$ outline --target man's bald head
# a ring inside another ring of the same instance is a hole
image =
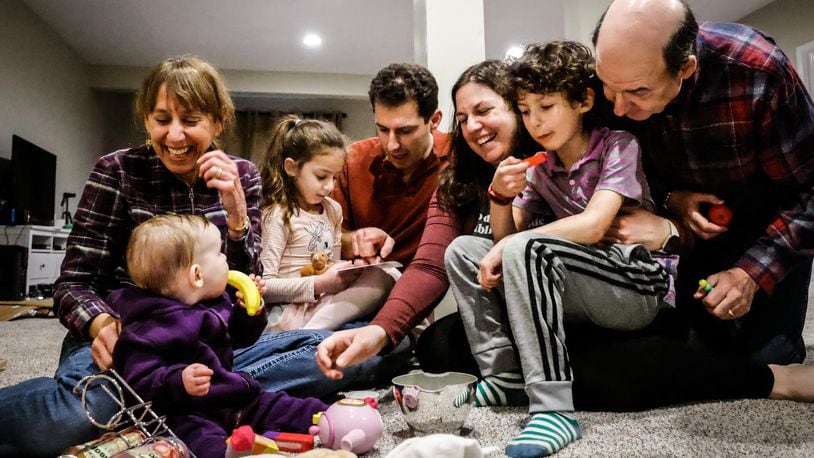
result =
[[[692,12],[685,0],[614,0],[601,17],[593,33],[592,41],[596,50],[597,59],[628,59],[635,58],[651,60],[660,54],[667,71],[672,75],[677,75],[690,56],[694,54],[694,45],[698,30],[698,25]]]
[[[697,67],[694,44],[699,29],[692,12],[683,0],[615,0],[602,17],[594,32],[593,40],[596,51],[596,72],[603,85],[604,96],[614,104],[614,114],[640,121],[662,111],[680,93],[683,81],[693,75]]]

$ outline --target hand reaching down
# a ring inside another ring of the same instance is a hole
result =
[[[378,228],[372,227],[355,230],[351,235],[352,251],[353,258],[361,258],[370,264],[375,264],[380,262],[392,252],[395,242],[386,232]]]
[[[510,237],[506,237],[496,244],[490,250],[479,263],[479,271],[477,277],[477,281],[486,291],[490,291],[499,285],[502,279],[502,255],[505,242]]]
[[[747,314],[751,309],[752,301],[759,287],[755,281],[742,269],[735,267],[709,276],[706,281],[712,287],[709,291],[699,288],[693,296],[695,300],[702,300],[703,304],[711,315],[723,320],[737,319]]]
[[[316,354],[317,365],[326,377],[336,380],[343,378],[342,369],[363,362],[379,353],[387,344],[388,338],[384,329],[376,325],[370,325],[359,328],[338,331],[327,338],[318,346]]]
[[[91,355],[93,360],[102,371],[109,370],[112,366],[112,359],[113,351],[121,330],[121,324],[119,320],[106,313],[102,313],[95,318],[91,323],[89,332],[93,340],[91,346]]]

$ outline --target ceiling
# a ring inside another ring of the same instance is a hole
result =
[[[200,55],[222,69],[268,71],[332,73],[371,75],[389,63],[414,61],[413,20],[413,0],[174,0],[170,1],[148,0],[21,0],[88,63],[93,65],[150,66],[168,56],[189,53]],[[564,36],[563,5],[571,1],[600,11],[607,2],[595,0],[484,0],[487,58],[494,58],[511,44]],[[688,0],[699,20],[735,21],[771,2],[767,0]],[[319,33],[324,40],[320,49],[306,49],[301,42],[307,32]],[[443,0],[415,0],[418,4]],[[545,36],[545,31],[553,31],[554,36]]]

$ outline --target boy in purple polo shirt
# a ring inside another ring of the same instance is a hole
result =
[[[228,269],[226,258],[221,251],[221,236],[217,227],[201,216],[168,214],[156,216],[138,226],[132,233],[126,255],[129,275],[138,287],[129,287],[113,292],[108,301],[121,313],[122,330],[113,352],[114,366],[133,389],[152,404],[157,413],[167,416],[167,424],[197,457],[223,457],[226,452],[226,438],[236,426],[251,425],[254,430],[305,433],[311,424],[313,414],[327,409],[327,405],[314,398],[298,399],[281,392],[263,392],[258,382],[246,373],[233,371],[233,348],[253,345],[268,322],[264,312],[249,317],[242,304],[236,308],[225,293]]]
[[[677,257],[661,252],[650,253],[643,245],[602,244],[604,235],[622,208],[640,207],[655,210],[641,166],[638,143],[630,133],[592,127],[594,64],[590,49],[572,41],[529,45],[520,58],[510,64],[510,78],[517,97],[515,102],[527,131],[547,152],[548,160],[534,167],[511,156],[499,164],[490,187],[490,218],[495,245],[478,263],[474,249],[456,240],[445,259],[470,345],[483,377],[476,389],[475,406],[528,404],[531,418],[526,428],[505,447],[509,457],[531,457],[551,455],[581,437],[579,424],[572,415],[574,408],[571,390],[573,376],[565,343],[564,322],[589,322],[612,330],[629,331],[641,329],[650,324],[661,308],[674,306],[674,280]],[[532,218],[551,211],[557,219],[528,230]]]

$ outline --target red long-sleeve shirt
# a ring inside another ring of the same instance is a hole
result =
[[[428,316],[447,290],[449,283],[444,264],[444,254],[448,245],[458,236],[471,233],[475,226],[477,215],[458,215],[441,207],[437,199],[437,193],[434,193],[430,202],[423,234],[414,258],[392,290],[387,301],[371,323],[384,329],[393,345],[397,345],[419,322]]]

